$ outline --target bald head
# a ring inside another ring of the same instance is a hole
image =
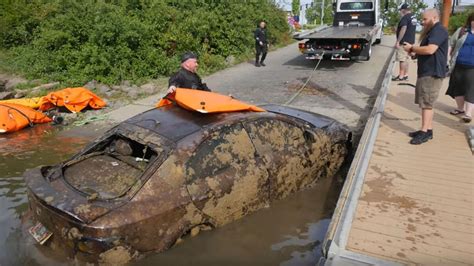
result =
[[[439,22],[440,17],[439,12],[437,9],[426,9],[423,14],[422,19],[422,23],[424,27],[429,29],[430,28],[436,23]]]

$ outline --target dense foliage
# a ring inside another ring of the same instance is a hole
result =
[[[385,26],[392,28],[394,27],[396,28],[400,20],[400,13],[399,9],[400,5],[393,1],[385,0],[381,0],[381,8],[385,10],[386,2],[387,1],[388,1],[388,9],[383,12],[384,14]],[[421,23],[423,10],[427,8],[427,4],[420,0],[414,0],[410,3],[411,11],[415,16],[420,23]]]
[[[450,17],[449,24],[449,33],[451,34],[455,32],[459,27],[465,26],[466,21],[469,15],[473,13],[474,13],[474,8],[471,8],[463,12],[455,14]]]
[[[72,84],[80,84],[92,79],[108,83],[113,83],[123,80],[141,80],[169,74],[177,69],[180,55],[185,51],[194,51],[199,54],[203,71],[209,72],[222,68],[225,64],[225,59],[230,56],[238,58],[246,56],[254,50],[253,32],[259,20],[263,19],[267,21],[271,44],[278,44],[289,40],[288,27],[285,14],[270,0],[231,0],[227,1],[213,0],[86,0],[82,1],[68,0],[0,0],[0,46],[5,53],[9,69],[26,75],[31,78],[60,81]]]

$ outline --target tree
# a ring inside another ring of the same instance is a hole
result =
[[[299,16],[300,14],[300,0],[292,0],[292,12],[294,16]]]
[[[314,2],[313,6],[307,9],[306,10],[306,17],[307,21],[311,24],[319,24],[321,20],[321,2]],[[325,1],[324,11],[323,24],[332,24],[333,18],[333,11],[332,2],[328,0]]]

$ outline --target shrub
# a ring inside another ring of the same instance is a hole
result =
[[[288,28],[285,14],[270,0],[255,1],[249,0],[245,1],[231,0],[227,1],[207,0],[164,0],[160,1],[134,0],[91,0],[85,1],[63,0],[26,0],[21,1],[0,1],[0,48],[5,51],[8,68],[32,78],[60,81],[70,85],[79,85],[93,79],[107,83],[116,83],[122,80],[140,80],[168,75],[178,68],[180,55],[186,51],[193,51],[200,55],[202,70],[205,74],[225,67],[225,58],[232,56],[239,58],[252,52],[254,45],[253,33],[259,20],[264,18],[268,23],[270,42],[274,45],[289,41]]]

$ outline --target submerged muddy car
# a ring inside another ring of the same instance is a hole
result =
[[[268,112],[236,112],[216,114],[202,114],[185,110],[174,105],[170,105],[140,114],[114,127],[69,160],[57,165],[37,168],[25,173],[30,205],[34,220],[37,224],[32,233],[38,241],[67,250],[69,255],[89,260],[113,258],[119,253],[126,253],[129,258],[148,251],[162,251],[172,246],[180,238],[196,228],[220,226],[267,206],[275,201],[312,184],[321,177],[333,176],[341,165],[350,146],[351,134],[346,127],[331,118],[282,106],[272,105],[261,106]]]

